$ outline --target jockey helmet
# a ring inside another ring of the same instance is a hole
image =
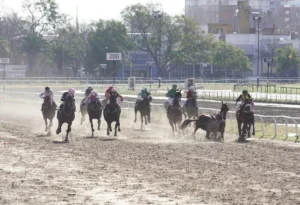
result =
[[[189,90],[193,92],[195,91],[195,90],[194,86],[190,86]]]
[[[117,93],[117,90],[114,88],[112,88],[111,92],[113,93]]]
[[[91,93],[92,96],[95,96],[97,94],[95,90],[92,90]]]
[[[86,89],[88,90],[92,90],[94,89],[90,86]]]
[[[248,91],[247,90],[243,90],[242,93],[244,94],[248,94]]]
[[[172,89],[177,89],[177,85],[175,84],[173,84],[172,87]]]
[[[113,86],[109,86],[108,89],[111,90],[113,89]]]
[[[49,86],[45,87],[45,91],[49,91],[51,89],[48,87]]]
[[[68,91],[68,94],[73,95],[75,94],[75,89],[74,88],[70,88]]]
[[[143,88],[142,91],[143,92],[147,92],[147,88]]]

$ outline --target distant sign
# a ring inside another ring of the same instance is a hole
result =
[[[271,57],[265,57],[264,60],[265,63],[272,63],[273,62],[273,58]]]
[[[107,64],[100,64],[100,68],[105,69],[103,68],[107,68]]]
[[[108,61],[118,61],[122,60],[122,54],[120,53],[107,53],[106,58]]]
[[[10,59],[8,58],[0,58],[0,64],[9,64],[10,63]]]
[[[146,62],[146,65],[149,66],[154,66],[155,64],[155,62],[151,62],[150,61]]]

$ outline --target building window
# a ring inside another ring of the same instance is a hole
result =
[[[289,18],[287,16],[285,19],[285,22],[289,22]]]
[[[299,17],[299,11],[296,12],[296,17]]]
[[[290,11],[289,13],[289,10],[285,10],[285,15],[289,15]]]

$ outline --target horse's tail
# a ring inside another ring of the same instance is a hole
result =
[[[184,129],[192,122],[198,121],[198,119],[196,120],[191,120],[187,119],[189,120],[185,120],[180,127],[180,129]]]

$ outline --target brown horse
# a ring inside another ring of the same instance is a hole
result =
[[[255,135],[255,126],[254,113],[252,110],[252,104],[251,100],[245,100],[244,104],[240,107],[236,113],[236,116],[238,127],[239,136],[238,141],[241,142],[245,142],[246,140],[246,138],[250,138],[251,136],[250,132],[251,128],[251,125],[253,125],[253,131],[252,135]]]
[[[218,114],[214,116],[210,116],[202,115],[196,120],[185,120],[181,126],[181,129],[185,129],[191,122],[196,122],[196,126],[193,134],[195,139],[195,134],[198,129],[200,128],[205,131],[206,131],[206,138],[209,139],[210,139],[210,134],[213,133],[216,140],[217,136],[217,132],[220,132],[221,134],[221,140],[224,140],[224,135],[226,124],[226,117],[227,113],[229,110],[229,108],[227,104],[222,102],[221,110]]]
[[[172,128],[173,134],[176,130],[177,132],[177,124],[181,123],[182,121],[182,115],[183,115],[181,106],[179,102],[182,96],[181,92],[176,92],[175,97],[173,101],[173,104],[168,106],[167,112],[167,116],[170,124]]]

